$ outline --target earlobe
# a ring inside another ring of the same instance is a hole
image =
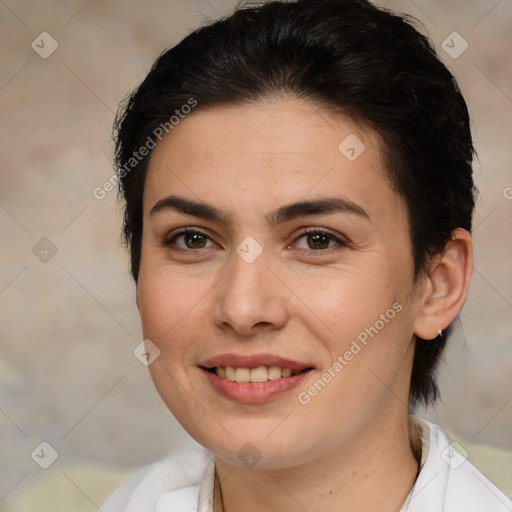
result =
[[[446,245],[442,253],[435,255],[432,261],[426,285],[424,289],[419,310],[414,323],[414,332],[418,337],[428,340],[434,339],[438,336],[438,332],[448,327],[460,311],[466,298],[472,273],[473,259],[472,241],[470,233],[462,228],[458,228],[452,232],[452,238]]]

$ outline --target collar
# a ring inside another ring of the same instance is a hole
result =
[[[202,480],[199,492],[198,508],[196,512],[224,512],[222,501],[220,483],[215,470],[215,466],[214,457],[212,457],[208,465]]]

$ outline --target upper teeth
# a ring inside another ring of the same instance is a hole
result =
[[[219,377],[236,382],[251,382],[255,383],[278,379],[282,377],[290,377],[292,374],[292,370],[288,368],[282,368],[275,366],[268,367],[262,366],[250,369],[249,368],[235,367],[228,366],[224,367],[219,366],[215,368],[215,372]],[[293,372],[294,374],[300,372]]]

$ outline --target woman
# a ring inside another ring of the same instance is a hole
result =
[[[492,511],[512,510],[511,502],[452,447],[440,428],[409,413],[409,406],[432,403],[439,393],[433,376],[452,324],[467,295],[472,266],[471,222],[475,195],[471,167],[473,148],[466,105],[455,81],[427,41],[403,18],[380,10],[363,0],[300,0],[295,3],[273,2],[243,10],[197,31],[161,56],[121,111],[116,122],[118,176],[125,205],[124,236],[129,245],[145,342],[144,356],[159,394],[180,423],[204,449],[177,455],[132,474],[103,506],[102,511],[260,511],[267,510]]]

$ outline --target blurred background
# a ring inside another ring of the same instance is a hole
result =
[[[3,134],[0,139],[0,234],[1,238],[0,303],[0,511],[95,511],[127,471],[148,463],[181,446],[192,444],[155,393],[146,368],[132,353],[142,339],[133,285],[128,272],[128,256],[120,244],[121,211],[114,190],[99,201],[92,193],[112,176],[111,126],[119,101],[142,80],[157,56],[202,23],[231,12],[236,0],[43,0],[0,0],[0,112]],[[476,147],[475,178],[480,193],[474,225],[475,263],[470,293],[446,353],[446,360],[439,378],[443,398],[435,409],[417,413],[443,426],[463,440],[476,464],[480,453],[493,453],[502,466],[512,471],[512,240],[511,233],[512,203],[512,4],[511,0],[387,0],[374,3],[416,16],[420,30],[428,34],[443,60],[457,77],[470,109]],[[504,487],[502,470],[492,474],[492,468],[485,474]]]

